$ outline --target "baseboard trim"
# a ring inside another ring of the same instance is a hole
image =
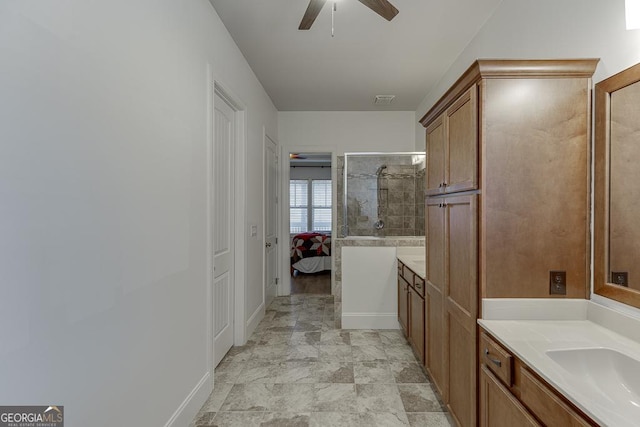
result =
[[[253,333],[262,319],[264,318],[265,310],[265,306],[264,301],[250,317],[247,322],[246,331],[246,339],[248,339]]]
[[[210,373],[207,372],[172,415],[165,425],[165,427],[180,427],[189,426],[202,406],[207,400],[213,389]]]
[[[397,318],[397,313],[342,313],[342,329],[400,329],[400,325]]]

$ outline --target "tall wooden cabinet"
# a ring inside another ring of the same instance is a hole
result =
[[[478,418],[478,400],[477,319],[480,315],[480,298],[521,297],[531,298],[550,297],[586,298],[588,293],[589,262],[589,170],[591,78],[598,60],[480,60],[475,62],[421,120],[426,129],[427,170],[425,187],[426,265],[427,269],[425,301],[426,366],[456,422],[462,426],[476,426]],[[550,271],[566,271],[566,295],[550,295]],[[493,387],[490,379],[483,378],[483,387]]]

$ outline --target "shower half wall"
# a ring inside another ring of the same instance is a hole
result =
[[[355,153],[337,157],[337,229],[340,237],[334,239],[334,279],[332,283],[332,293],[334,297],[335,326],[339,328],[345,326],[355,329],[399,329],[397,318],[396,248],[401,247],[417,247],[416,251],[420,253],[425,244],[424,219],[424,182],[425,176],[424,153]],[[364,266],[375,265],[377,269],[365,280],[360,276]],[[349,295],[365,295],[371,297],[365,301],[359,297],[349,299]],[[343,287],[346,291],[347,300],[343,301]],[[347,265],[343,265],[343,254],[346,254]],[[379,228],[380,222],[385,224]]]

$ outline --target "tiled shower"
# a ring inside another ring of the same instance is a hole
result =
[[[337,187],[338,229],[341,236],[365,236],[378,237],[401,236],[424,236],[424,189],[425,170],[424,153],[374,153],[348,153],[338,157],[338,180]],[[347,169],[345,180],[345,164]]]

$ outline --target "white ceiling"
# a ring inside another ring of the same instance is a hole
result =
[[[308,4],[308,0],[210,0],[225,25],[279,111],[319,111],[414,110],[488,19],[502,0],[390,0],[400,12],[390,23],[356,0],[339,0],[335,17],[335,37],[331,38],[331,0],[325,5],[310,31],[298,31],[298,26]],[[396,95],[392,105],[373,105],[375,95]]]

